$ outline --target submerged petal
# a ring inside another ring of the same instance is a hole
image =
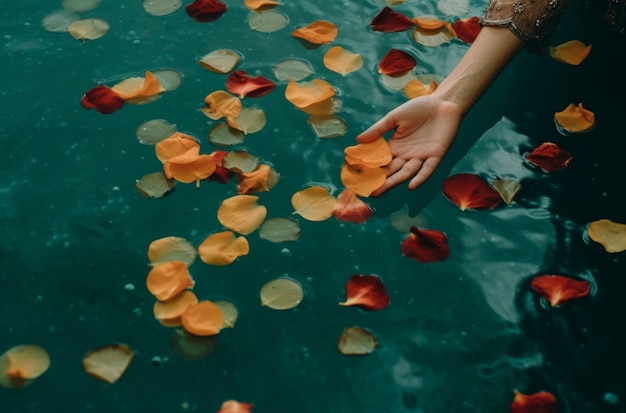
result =
[[[339,221],[358,223],[364,223],[372,216],[374,212],[371,207],[359,198],[358,198],[357,194],[349,189],[345,189],[337,196],[337,204],[333,210],[332,215]]]
[[[103,85],[98,85],[87,91],[81,99],[81,104],[86,110],[93,109],[102,114],[110,114],[123,107],[126,101],[110,88]]]
[[[560,170],[566,168],[570,163],[572,159],[572,154],[554,143],[550,142],[544,142],[526,155],[526,160],[532,164],[548,172]]]
[[[414,259],[419,262],[426,263],[441,261],[449,257],[450,253],[446,235],[442,232],[435,230],[421,230],[414,226],[410,228],[411,233],[402,241],[402,253],[406,256]]]
[[[515,390],[514,393],[514,398],[510,407],[510,413],[558,413],[558,406],[556,398],[551,393],[544,391],[527,395]]]

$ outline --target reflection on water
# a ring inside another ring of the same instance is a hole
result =
[[[136,143],[136,127],[149,119],[166,118],[182,131],[200,137],[206,150],[207,119],[199,111],[206,93],[223,88],[223,79],[198,67],[195,59],[220,46],[236,49],[245,56],[241,68],[270,77],[273,64],[289,56],[306,60],[338,90],[342,105],[338,115],[349,125],[346,136],[325,141],[315,138],[303,113],[294,110],[281,93],[283,87],[253,102],[267,112],[268,124],[262,132],[245,137],[245,147],[281,172],[281,182],[262,199],[273,217],[291,215],[290,196],[309,182],[340,189],[339,173],[344,147],[355,144],[352,137],[405,98],[381,85],[375,69],[376,61],[391,47],[403,48],[418,58],[420,70],[444,76],[466,49],[457,43],[430,50],[414,44],[407,33],[369,33],[367,23],[384,2],[286,2],[282,7],[293,28],[323,17],[341,22],[339,44],[362,54],[366,67],[344,78],[327,71],[320,63],[324,49],[307,50],[285,30],[270,35],[250,31],[246,25],[248,10],[233,0],[222,20],[199,26],[182,13],[160,19],[144,15],[140,4],[102,3],[94,13],[109,18],[112,32],[94,42],[82,44],[69,37],[42,32],[39,22],[58,7],[27,1],[0,5],[3,31],[3,97],[0,150],[4,155],[0,185],[0,351],[19,343],[39,343],[51,353],[52,369],[21,393],[0,389],[3,413],[58,411],[216,411],[223,400],[234,398],[255,403],[255,412],[507,412],[513,389],[555,392],[564,413],[623,412],[625,352],[622,345],[626,335],[615,314],[621,314],[624,265],[620,254],[608,256],[600,247],[583,242],[584,224],[600,217],[626,222],[622,207],[623,142],[620,138],[624,101],[614,93],[625,83],[603,84],[598,72],[622,68],[624,58],[601,42],[596,42],[588,65],[573,69],[523,52],[470,113],[451,152],[432,180],[415,193],[400,187],[373,202],[377,217],[362,225],[300,221],[302,237],[287,245],[266,243],[253,233],[249,238],[251,254],[231,266],[215,268],[196,263],[191,268],[198,296],[233,300],[241,312],[236,327],[221,334],[215,350],[207,359],[188,362],[170,349],[171,332],[152,320],[152,298],[145,289],[146,249],[150,241],[168,235],[184,236],[195,244],[219,229],[214,217],[220,201],[236,191],[229,185],[178,186],[172,195],[157,201],[144,199],[133,189],[134,180],[161,167],[151,148]],[[80,96],[97,81],[166,66],[184,74],[182,88],[147,106],[130,107],[106,117],[79,106]],[[524,187],[514,204],[493,210],[462,213],[440,194],[440,183],[449,173],[468,172],[518,180]],[[446,232],[453,255],[441,263],[421,264],[402,256],[399,248],[404,234],[391,227],[390,216],[404,209],[424,226]],[[86,351],[111,342],[126,342],[138,353],[129,370],[113,387],[84,376],[79,364]],[[530,289],[530,278],[541,273],[573,275],[593,280],[594,293],[574,305],[551,308]],[[381,275],[393,301],[387,309],[372,313],[339,306],[348,276],[357,273]],[[258,291],[266,281],[285,274],[302,282],[306,295],[300,307],[279,313],[259,306]],[[521,155],[542,141],[556,139],[575,155],[570,169],[544,175],[524,167]],[[552,113],[579,99],[597,112],[599,127],[584,138],[559,136],[554,129]],[[365,326],[375,332],[380,347],[368,357],[339,356],[335,341],[347,325]],[[436,3],[408,1],[397,8],[410,15],[438,14]],[[469,3],[468,15],[481,15],[485,3]],[[569,12],[564,29],[572,29],[577,17]],[[606,49],[615,55],[608,60],[599,58]]]

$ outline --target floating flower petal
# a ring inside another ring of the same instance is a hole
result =
[[[186,134],[178,132],[174,132],[173,134],[155,144],[155,150],[156,156],[163,164],[171,159],[184,154],[193,149],[199,155],[200,146],[196,138]]]
[[[46,31],[54,33],[64,33],[69,31],[69,26],[80,18],[76,14],[63,10],[61,11],[57,11],[50,14],[45,17],[42,22],[42,26]]]
[[[217,49],[203,56],[198,62],[202,66],[206,69],[215,73],[224,74],[230,72],[238,63],[241,59],[241,55],[237,52],[227,49]]]
[[[74,21],[68,28],[68,31],[73,38],[80,40],[94,40],[102,37],[109,31],[109,24],[105,20],[93,18]]]
[[[441,28],[429,30],[418,26],[413,30],[412,35],[413,38],[417,43],[427,47],[438,47],[444,44],[449,43],[452,37],[452,29],[450,23],[445,23]]]
[[[385,169],[378,167],[370,167],[360,164],[349,164],[348,162],[344,162],[340,172],[341,183],[348,189],[360,196],[367,197],[371,195],[374,191],[382,186],[386,180],[387,176]]]
[[[359,198],[357,196],[354,192],[348,189],[344,189],[337,197],[337,204],[333,210],[332,214],[338,221],[349,222],[360,224],[365,222],[372,216],[374,212],[371,207]]]
[[[346,50],[340,46],[332,46],[325,54],[323,58],[323,62],[326,68],[344,76],[360,69],[363,65],[363,60],[360,54],[351,52]]]
[[[576,280],[572,278],[559,275],[543,275],[534,277],[531,283],[531,289],[538,293],[549,302],[553,308],[564,303],[589,295],[591,287],[590,282],[583,280]]]
[[[498,178],[492,184],[493,186],[498,192],[507,205],[510,205],[521,189],[522,187],[520,183],[516,181],[508,179],[504,179]]]
[[[196,251],[194,246],[188,241],[185,238],[173,236],[168,236],[152,241],[150,244],[148,250],[148,257],[151,267],[169,261],[183,261],[187,266],[191,266],[195,260],[196,256]]]
[[[209,265],[224,266],[233,263],[236,259],[249,253],[249,244],[245,237],[236,237],[234,233],[230,231],[218,232],[207,237],[198,247],[199,254],[202,261]]]
[[[417,62],[415,58],[409,54],[401,50],[391,48],[378,63],[378,73],[393,76],[400,76],[412,70],[416,66]]]
[[[187,183],[196,183],[196,187],[199,187],[200,181],[209,177],[216,169],[216,164],[214,160],[210,155],[204,154],[197,154],[195,149],[192,149],[186,153],[170,159],[164,163],[164,173],[169,178],[173,178],[180,182]]]
[[[217,211],[217,217],[220,223],[226,228],[237,233],[244,235],[250,234],[260,226],[266,217],[267,211],[265,207],[257,204],[259,197],[252,195],[236,195],[223,201]]]
[[[83,368],[85,372],[93,377],[111,384],[117,382],[126,371],[134,357],[134,352],[126,344],[114,344],[104,346],[89,352],[83,360]]]
[[[296,83],[293,79],[288,82],[285,92],[285,96],[289,102],[293,104],[298,108],[302,109],[327,100],[335,96],[335,91],[332,85],[321,79],[314,79],[309,82],[302,82]]]
[[[241,111],[242,107],[241,100],[236,96],[234,96],[224,91],[219,90],[211,93],[205,97],[205,103],[207,106],[201,110],[205,115],[214,120],[218,120],[224,117],[236,117]]]
[[[250,15],[248,22],[250,29],[265,33],[272,33],[282,29],[287,26],[288,22],[289,22],[287,16],[279,12],[272,10],[266,10],[268,11],[255,12]]]
[[[194,283],[184,262],[180,261],[169,261],[154,266],[150,271],[147,277],[146,284],[148,290],[152,294],[160,301],[165,301],[172,298],[185,290],[193,287]]]
[[[169,195],[175,188],[175,180],[173,179],[167,178],[163,172],[156,172],[154,173],[150,173],[145,175],[135,182],[135,187],[139,193],[147,198],[153,198],[157,199]]]
[[[225,151],[215,151],[209,155],[214,159],[216,165],[216,169],[212,175],[207,179],[223,184],[229,181],[236,174],[223,166],[223,159],[230,153]]]
[[[81,104],[86,110],[93,109],[102,114],[110,114],[123,107],[125,103],[124,99],[111,89],[102,85],[98,85],[87,91],[81,99]]]
[[[298,221],[289,217],[274,217],[266,220],[259,228],[259,234],[260,238],[274,243],[278,243],[295,241],[299,239],[301,233]]]
[[[274,0],[245,0],[244,3],[245,7],[246,7],[251,10],[256,11],[263,10],[268,8],[272,8],[282,4],[282,3],[279,2]]]
[[[227,169],[236,173],[249,173],[257,169],[260,164],[260,160],[258,156],[249,153],[249,152],[242,150],[235,150],[227,153],[222,159],[222,166]]]
[[[69,12],[80,13],[86,12],[94,9],[100,4],[100,0],[62,0],[62,5],[65,10]]]
[[[323,221],[330,218],[334,209],[337,204],[337,201],[327,189],[321,186],[312,186],[299,191],[298,191],[292,196],[291,201],[293,207],[295,211],[292,213],[297,214],[310,221]]]
[[[618,253],[626,250],[626,224],[617,223],[607,219],[602,219],[596,221],[590,222],[587,227],[587,234],[592,240],[602,245],[607,253]]]
[[[251,413],[252,411],[253,405],[248,403],[241,403],[237,401],[233,400],[229,400],[222,403],[220,410],[216,413]]]
[[[281,277],[270,281],[263,285],[260,292],[261,305],[277,310],[284,310],[291,309],[300,304],[304,296],[304,292],[300,283],[294,279],[289,277]]]
[[[358,164],[373,168],[385,166],[391,162],[392,156],[388,143],[384,138],[381,137],[371,142],[365,143],[360,143],[356,145],[347,147],[344,149],[345,161],[349,164],[354,165]]]
[[[123,80],[112,87],[112,90],[129,103],[140,104],[150,100],[153,97],[165,91],[165,90],[153,73],[149,72],[149,71],[145,73],[145,77],[134,77]]]
[[[410,99],[416,98],[416,97],[428,95],[434,92],[437,87],[437,82],[431,81],[429,85],[426,85],[417,79],[413,79],[409,80],[403,89],[404,94]]]
[[[198,300],[196,296],[193,292],[186,290],[168,300],[155,302],[153,309],[154,317],[162,324],[167,327],[176,327],[180,326],[182,322],[181,319],[182,314],[190,307],[197,304]]]
[[[416,24],[408,17],[400,13],[396,12],[389,7],[385,7],[376,15],[370,23],[372,30],[382,32],[399,32],[408,30]]]
[[[514,394],[514,398],[509,409],[511,413],[558,413],[558,406],[556,398],[551,393],[544,391],[527,395],[521,393],[515,389]]]
[[[219,307],[222,312],[224,318],[224,322],[221,329],[226,328],[234,328],[236,322],[238,318],[238,311],[235,305],[229,301],[221,300],[216,300],[212,302],[218,307]]]
[[[154,145],[177,132],[176,125],[164,119],[152,119],[154,120],[147,121],[141,124],[136,131],[136,135],[139,142],[146,145]]]
[[[302,39],[310,43],[319,45],[324,44],[328,44],[334,40],[338,33],[338,29],[336,25],[328,21],[321,20],[317,20],[305,26],[292,31],[292,36],[298,38]]]
[[[557,130],[564,135],[588,132],[594,128],[596,124],[595,118],[595,114],[587,109],[583,108],[582,102],[577,105],[569,104],[562,112],[555,112],[554,119],[557,126]]]
[[[182,0],[144,0],[143,5],[145,11],[149,14],[155,16],[163,16],[168,15],[174,12],[179,9],[182,5]]]
[[[252,97],[257,97],[265,95],[271,92],[276,86],[276,84],[270,80],[261,76],[252,77],[242,70],[236,70],[230,74],[226,80],[226,87],[229,92],[238,96],[242,99],[247,96]]]
[[[467,209],[483,210],[492,209],[499,205],[502,200],[499,193],[495,190],[483,179],[475,174],[463,173],[448,177],[444,181],[442,187],[443,194],[463,211]]]
[[[266,123],[266,117],[264,111],[258,108],[242,108],[240,112],[234,117],[227,117],[227,122],[230,127],[241,131],[245,134],[249,134],[258,132],[263,129]]]
[[[195,0],[185,7],[186,12],[193,20],[204,23],[205,22],[211,22],[220,18],[227,10],[227,5],[219,0]]]
[[[421,230],[414,226],[410,230],[410,234],[402,241],[402,251],[403,255],[412,258],[421,263],[427,263],[441,261],[447,259],[450,254],[450,250],[448,244],[446,235],[442,232],[435,230]]]
[[[205,300],[190,307],[182,314],[181,319],[183,329],[187,332],[193,335],[202,337],[214,335],[218,334],[224,323],[224,318],[221,309],[211,301]]]
[[[173,91],[177,89],[181,86],[183,79],[181,72],[171,69],[159,69],[152,72],[163,88],[168,92]]]
[[[560,62],[572,65],[580,65],[587,57],[591,50],[592,45],[586,45],[582,42],[578,40],[572,40],[554,47],[549,47],[548,52],[553,59]]]
[[[0,386],[12,389],[19,389],[27,386],[47,371],[50,365],[50,358],[46,350],[40,346],[24,344],[12,347],[0,355]]]
[[[309,62],[297,59],[286,59],[275,64],[272,71],[277,80],[287,82],[292,79],[295,81],[300,81],[308,77],[314,73],[314,71]]]
[[[276,185],[279,179],[279,174],[267,164],[260,164],[255,171],[247,173],[242,173],[238,175],[237,193],[241,195],[246,194],[251,194],[261,192],[267,192]]]
[[[328,139],[344,136],[347,130],[347,126],[344,120],[332,114],[324,114],[320,115],[311,115],[308,119],[308,123],[318,138]]]
[[[388,306],[390,299],[382,281],[378,276],[372,275],[368,275],[354,274],[348,281],[346,287],[346,300],[338,305],[347,306],[355,306],[366,310],[375,311],[381,310]]]
[[[221,146],[232,146],[237,145],[243,143],[245,136],[245,134],[240,130],[231,127],[226,123],[222,122],[220,123],[216,123],[211,129],[208,134],[208,141],[214,145]]]
[[[374,335],[369,330],[356,326],[352,326],[344,329],[338,342],[338,349],[341,354],[346,355],[364,355],[372,353],[377,348],[377,341]]]
[[[479,18],[475,16],[465,19],[460,19],[454,22],[452,26],[455,34],[457,38],[464,42],[468,44],[472,44],[480,31],[481,27]]]
[[[526,155],[526,160],[532,164],[548,172],[560,170],[566,168],[570,163],[572,159],[572,154],[552,142],[545,142]]]

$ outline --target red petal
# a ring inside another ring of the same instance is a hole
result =
[[[123,107],[125,101],[111,89],[102,85],[98,85],[87,91],[81,100],[81,104],[86,110],[94,109],[100,113],[105,114],[109,114]]]
[[[544,391],[528,395],[523,394],[516,390],[514,398],[510,407],[510,413],[557,413],[558,409],[557,400],[551,393]]]
[[[580,280],[576,280],[568,277],[557,275],[543,275],[532,278],[531,289],[538,293],[550,303],[552,307],[589,295],[591,286],[588,281]]]
[[[217,150],[210,154],[216,164],[216,170],[206,179],[220,183],[225,183],[231,180],[235,175],[235,173],[227,169],[222,166],[222,159],[229,153],[226,151],[221,151]]]
[[[370,25],[374,31],[385,32],[399,32],[407,30],[414,26],[415,24],[411,19],[404,15],[393,11],[390,7],[385,7],[376,15],[370,23]]]
[[[389,304],[390,300],[385,288],[380,278],[374,275],[363,275],[357,274],[350,277],[346,286],[346,301],[338,304],[345,306],[356,306],[368,310],[374,311],[383,309]]]
[[[337,204],[332,212],[333,216],[339,221],[344,221],[356,223],[363,223],[373,215],[373,210],[352,191],[348,189],[344,189],[337,197]]]
[[[409,235],[402,241],[402,253],[406,256],[414,259],[419,262],[426,263],[440,261],[444,260],[449,257],[450,253],[446,235],[442,232],[435,230],[421,230],[413,226]]]
[[[219,0],[194,0],[193,2],[186,6],[185,10],[192,19],[199,22],[211,22],[217,20],[227,9],[227,5]]]
[[[499,205],[501,201],[501,197],[498,192],[491,187],[488,183],[477,175],[466,173],[449,176],[443,183],[442,190],[445,196],[462,210],[469,209],[492,209]]]
[[[417,63],[416,59],[407,53],[397,49],[391,49],[381,60],[378,65],[378,70],[380,74],[391,75],[391,76],[403,74],[413,69]]]
[[[243,98],[246,96],[257,97],[265,95],[271,92],[276,86],[276,84],[270,80],[261,76],[252,77],[248,76],[246,72],[242,70],[236,70],[229,75],[226,81],[226,87],[229,92]]]
[[[563,169],[568,166],[572,159],[572,154],[552,142],[544,142],[525,157],[527,161],[544,170],[549,172]]]
[[[243,403],[233,400],[229,400],[222,403],[220,410],[216,413],[248,413],[252,412],[253,405],[248,403]]]
[[[464,42],[469,44],[473,43],[479,32],[481,28],[478,17],[474,16],[464,20],[458,20],[453,23],[453,28],[458,38]]]

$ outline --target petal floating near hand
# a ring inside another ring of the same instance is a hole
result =
[[[388,306],[390,299],[382,281],[377,275],[367,275],[355,274],[349,278],[346,287],[346,300],[338,305],[347,306],[355,306],[366,310],[375,311],[383,309]]]
[[[371,142],[362,143],[344,148],[345,161],[349,164],[354,165],[358,164],[372,168],[387,166],[393,158],[388,143],[384,138],[381,137]]]
[[[429,85],[427,85],[416,79],[410,79],[407,83],[403,89],[404,94],[410,99],[431,94],[434,92],[438,85],[435,81],[431,81]]]
[[[408,30],[416,24],[408,17],[395,11],[389,7],[385,7],[374,17],[370,23],[372,30],[382,32],[399,32]]]
[[[334,46],[329,49],[324,56],[323,59],[324,66],[329,69],[344,76],[360,69],[363,65],[363,60],[360,54],[351,52],[346,50],[340,46]]]
[[[226,228],[232,231],[243,235],[247,235],[255,231],[263,222],[267,214],[266,207],[257,204],[259,197],[252,195],[237,195],[226,199],[222,202],[217,212],[217,217],[220,223]]]
[[[148,291],[156,297],[160,301],[165,301],[177,295],[183,291],[192,288],[194,283],[190,275],[186,264],[181,261],[169,261],[154,266],[150,271],[146,280],[146,284]]]
[[[406,52],[391,48],[378,63],[378,73],[393,76],[400,76],[412,70],[418,64],[415,58]]]
[[[370,167],[360,164],[349,164],[348,162],[344,162],[340,172],[340,178],[343,185],[350,190],[359,196],[368,197],[385,183],[387,176],[385,169],[378,167]]]
[[[27,386],[47,371],[50,365],[50,359],[49,355],[45,349],[35,345],[25,344],[15,346],[4,352],[0,357],[0,386],[11,389],[19,389]]]
[[[420,28],[424,30],[439,30],[448,24],[446,21],[442,20],[424,17],[418,17],[411,20]]]
[[[560,170],[566,168],[570,163],[572,159],[572,154],[552,142],[545,142],[526,155],[526,160],[532,164],[548,172]]]
[[[557,130],[564,135],[588,132],[594,128],[596,123],[594,113],[584,108],[581,102],[577,105],[569,104],[563,111],[554,113],[554,119],[557,126]]]
[[[594,241],[601,244],[607,253],[618,253],[626,250],[626,224],[617,223],[607,219],[603,219],[591,222],[587,225],[587,235]]]
[[[409,235],[402,241],[402,251],[405,256],[412,258],[419,262],[426,263],[441,261],[449,257],[450,253],[446,235],[442,232],[434,230],[421,230],[413,226]]]
[[[98,85],[87,91],[81,99],[81,105],[86,109],[94,109],[102,114],[110,114],[123,107],[126,101],[111,89],[102,85]]]
[[[248,403],[241,403],[237,401],[233,400],[229,400],[224,402],[223,402],[220,409],[217,413],[251,413],[252,411],[253,405]]]
[[[242,70],[236,70],[230,74],[226,80],[226,87],[229,92],[243,98],[247,96],[252,97],[257,97],[265,95],[271,92],[276,86],[276,84],[270,80],[261,76],[252,77]]]
[[[297,214],[310,221],[323,221],[329,219],[332,215],[334,209],[338,202],[327,189],[321,186],[312,186],[298,191],[292,196],[291,201],[294,210],[293,214]]]
[[[510,407],[510,413],[558,413],[558,406],[556,398],[551,393],[544,391],[527,395],[521,393],[515,389],[514,394],[514,398]]]
[[[445,179],[442,186],[442,192],[446,197],[463,211],[467,209],[484,210],[492,209],[499,205],[502,200],[499,193],[495,190],[483,179],[476,175],[467,173],[453,175]]]
[[[534,277],[531,283],[531,289],[538,293],[549,302],[552,307],[589,295],[591,287],[590,282],[583,280],[577,280],[568,277],[557,275],[542,275]]]
[[[348,189],[344,189],[337,197],[337,204],[333,210],[332,214],[338,221],[347,222],[351,222],[359,224],[366,222],[373,214],[374,212],[371,207],[359,198],[357,197],[356,193]]]
[[[204,23],[205,22],[211,22],[220,18],[227,10],[227,5],[219,0],[195,0],[185,7],[186,12],[193,20]]]
[[[236,259],[249,253],[249,244],[245,237],[236,237],[234,233],[230,231],[224,231],[210,235],[198,246],[198,250],[201,260],[208,265],[224,266],[233,263]]]
[[[338,29],[336,25],[328,21],[321,20],[317,20],[303,27],[296,29],[291,33],[293,37],[299,38],[316,45],[327,44],[334,40],[338,33]]]
[[[548,51],[550,56],[555,60],[564,63],[572,65],[579,65],[584,61],[591,51],[591,45],[586,45],[578,40],[572,40],[554,47],[549,47]]]
[[[473,43],[481,29],[480,20],[478,17],[474,16],[467,19],[460,19],[454,22],[452,26],[455,34],[457,38],[466,43],[469,44]]]
[[[204,337],[218,334],[224,323],[224,317],[220,308],[212,302],[208,300],[205,300],[191,306],[182,314],[181,319],[183,329],[187,332],[196,336]]]

